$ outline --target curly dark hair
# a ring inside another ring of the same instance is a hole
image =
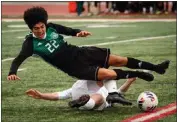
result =
[[[31,30],[32,29],[34,25],[40,22],[42,22],[46,25],[47,24],[48,16],[47,11],[43,8],[38,6],[34,6],[34,7],[27,9],[24,13],[24,17],[23,17],[25,22],[28,26]]]

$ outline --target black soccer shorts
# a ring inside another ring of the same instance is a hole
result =
[[[60,53],[60,55],[58,55],[58,60],[57,67],[62,70],[66,73],[71,76],[73,76],[79,79],[92,80],[99,80],[97,79],[98,69],[101,68],[107,68],[109,67],[108,64],[110,52],[110,49],[106,48],[90,47],[79,47],[71,45],[68,45],[67,48],[62,51],[64,53]]]

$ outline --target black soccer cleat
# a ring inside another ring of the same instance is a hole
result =
[[[138,75],[137,77],[144,80],[149,81],[153,81],[154,80],[154,76],[151,74],[150,73],[137,71]]]
[[[166,70],[169,66],[170,62],[169,60],[165,60],[165,61],[159,64],[157,64],[155,69],[153,70],[156,72],[160,74],[164,74]]]
[[[77,107],[77,108],[84,105],[89,101],[90,97],[87,93],[86,95],[83,95],[77,99],[69,102],[68,105],[72,108]]]
[[[107,102],[112,104],[113,103],[119,103],[123,105],[132,105],[132,103],[131,102],[127,100],[122,96],[118,93],[116,92],[112,92],[114,93],[109,93],[109,94],[106,99]]]

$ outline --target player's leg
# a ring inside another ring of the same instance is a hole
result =
[[[124,84],[120,86],[120,87],[117,91],[120,95],[120,97],[124,98],[124,94],[129,88],[136,79],[137,78],[130,78],[126,80]]]
[[[125,97],[120,96],[122,95],[118,93],[117,88],[116,80],[104,80],[104,85],[108,92],[108,94],[106,98],[106,101],[109,103],[119,103],[125,105],[132,105],[132,103],[124,98]]]
[[[140,78],[147,81],[152,81],[154,78],[152,74],[144,72],[136,71],[128,71],[124,70],[126,71],[119,69],[113,69],[113,70],[111,69],[99,68],[96,73],[97,75],[97,79],[95,80],[101,80],[99,81],[108,80],[113,80],[126,79],[136,77]]]
[[[90,98],[86,104],[78,108],[81,110],[89,110],[96,109],[102,105],[104,101],[102,95],[96,93],[91,95],[90,94]]]
[[[109,103],[120,103],[121,100],[122,102],[123,100],[124,102],[125,103],[128,101],[126,100],[125,102],[124,100],[125,100],[124,96],[123,95],[129,88],[132,83],[137,79],[135,78],[131,78],[127,79],[127,81],[116,91],[119,93],[114,92],[110,94],[110,92],[106,99],[108,102]],[[127,104],[129,103],[131,106],[130,102],[131,103],[129,100]],[[115,80],[112,80],[108,82],[112,82]],[[117,98],[115,97],[120,96]],[[106,88],[106,85],[105,86]]]
[[[117,87],[116,82],[115,80],[110,80],[113,79],[126,79],[135,77],[139,77],[140,78],[148,81],[152,81],[154,79],[153,75],[148,73],[136,71],[125,71],[118,69],[110,70],[112,69],[99,68],[97,75],[97,79],[102,81],[105,80],[104,83],[105,86],[108,91],[109,94],[107,98],[105,99],[110,103],[120,103],[126,105],[131,105],[132,103],[127,100],[120,95],[117,91]]]
[[[89,94],[87,84],[87,80],[77,80],[77,82],[73,84],[72,89],[72,94],[71,92],[72,96],[72,101],[69,102],[68,105],[73,108],[75,107],[79,107],[84,105],[89,101],[90,97],[88,94]]]
[[[98,81],[98,80],[102,81],[104,80],[121,79],[125,79],[134,77],[138,77],[145,80],[150,81],[152,81],[154,78],[152,74],[142,72],[134,71],[125,71],[118,69],[113,69],[115,70],[102,68],[92,66],[88,66],[86,65],[85,67],[83,66],[78,67],[77,70],[78,71],[73,72],[73,74],[72,75],[81,79],[93,80]],[[124,100],[126,99],[122,99],[120,95],[117,93],[116,82],[114,83],[110,82],[106,84],[110,84],[105,88],[109,88],[108,91],[110,96],[114,97],[115,98],[108,101],[111,101],[118,102],[122,104],[129,105],[130,103],[131,102]],[[84,92],[79,92],[82,93]],[[77,89],[76,91],[78,91]]]
[[[75,107],[78,108],[85,105],[87,102],[92,103],[90,105],[92,105],[93,104],[93,100],[90,100],[90,96],[88,94],[85,94],[79,97],[78,99],[73,100],[68,103],[69,106],[72,108],[75,108]],[[90,100],[90,101],[89,101]]]
[[[72,89],[72,98],[73,100],[69,102],[69,106],[73,108],[74,107],[78,107],[76,108],[82,107],[79,109],[85,109],[89,110],[94,108],[98,106],[103,103],[103,99],[101,95],[96,93],[97,90],[103,86],[98,87],[100,86],[95,82],[97,81],[81,80],[77,80],[77,82],[73,84]],[[94,92],[95,90],[95,94]],[[89,95],[90,94],[92,95]]]
[[[168,68],[170,62],[171,61],[167,60],[161,63],[156,65],[149,62],[139,60],[134,58],[126,57],[119,56],[115,55],[110,55],[109,58],[108,65],[111,66],[115,66],[119,67],[123,66],[134,69],[145,69],[154,71],[160,74],[164,74],[166,69]]]
[[[147,73],[145,73],[134,71],[126,71],[115,69],[116,70],[112,70],[106,69],[110,66],[108,65],[119,66],[125,66],[127,63],[127,58],[116,56],[110,54],[110,50],[106,48],[88,47],[82,47],[78,49],[78,60],[73,59],[73,65],[70,66],[70,71],[68,72],[67,73],[80,79],[94,80],[98,80],[102,81],[102,80],[121,79],[130,78],[134,77],[138,77],[143,79],[149,81],[153,80],[153,76]],[[100,68],[100,67],[104,67],[105,68]]]
[[[147,81],[152,81],[154,78],[152,74],[143,72],[135,71],[126,71],[119,69],[111,69],[101,68],[97,66],[92,66],[86,65],[80,62],[80,65],[78,64],[71,67],[75,67],[69,72],[71,73],[68,73],[69,75],[74,76],[80,79],[93,80],[98,81],[109,80],[113,80],[126,79],[134,77],[137,77]]]
[[[105,99],[109,102],[107,103],[120,103],[126,105],[131,105],[132,103],[127,100],[126,99],[121,97],[119,93],[118,95],[117,89],[117,85],[115,80],[110,80],[113,79],[117,79],[118,76],[116,76],[120,74],[118,74],[113,70],[103,68],[99,68],[98,73],[98,80],[99,80],[103,81],[104,79],[104,85],[106,89],[107,89],[109,94],[107,98]],[[122,76],[121,76],[122,78],[124,77]],[[124,78],[126,78],[125,76]]]
[[[102,68],[94,67],[89,67],[91,66],[83,68],[82,67],[78,68],[76,73],[75,76],[78,75],[79,78],[83,79],[96,80],[94,81],[101,80],[99,81],[108,80],[118,79],[116,80],[122,79],[126,79],[134,77],[138,77],[145,80],[150,81],[152,81],[154,79],[153,75],[148,73],[136,71],[125,71],[118,69],[113,69],[115,70]],[[131,105],[131,102],[128,101],[121,97],[119,93],[118,95],[116,81],[108,81],[105,86],[107,89],[109,93],[108,99],[106,99],[110,102],[115,102],[120,103],[126,105]],[[78,91],[77,89],[76,91]]]
[[[103,98],[104,97],[100,94],[94,93],[96,94],[88,95],[88,94],[80,96],[78,99],[74,100],[69,102],[68,105],[73,108],[77,108],[81,110],[89,110],[96,109],[102,106],[104,102]],[[99,110],[101,110],[100,108]]]

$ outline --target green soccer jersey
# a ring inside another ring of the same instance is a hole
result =
[[[65,42],[63,36],[59,34],[58,34],[56,30],[50,27],[47,30],[46,34],[46,38],[44,39],[33,38],[33,53],[38,55],[44,58],[47,57],[45,58],[49,58],[55,54],[61,47]]]
[[[19,54],[13,61],[10,68],[9,75],[14,74],[17,72],[18,68],[25,59],[33,55],[34,54],[39,56],[45,60],[47,62],[54,66],[56,66],[55,57],[62,49],[67,48],[67,44],[64,40],[63,36],[61,34],[72,36],[76,36],[77,33],[81,31],[82,30],[77,29],[73,29],[68,27],[57,24],[52,23],[48,23],[46,26],[46,35],[45,39],[39,39],[35,37],[33,37],[32,33],[26,36],[26,37],[23,43],[22,48]]]

